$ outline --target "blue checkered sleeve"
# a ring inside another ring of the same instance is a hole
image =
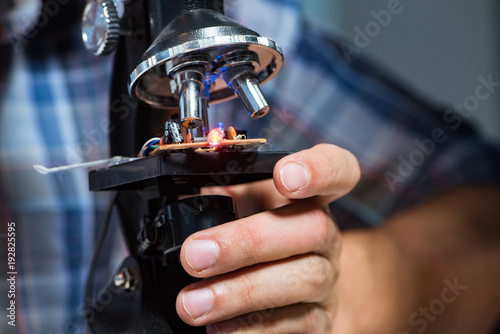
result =
[[[17,275],[15,300],[16,304],[16,327],[8,325],[7,321],[0,321],[0,333],[75,333],[84,316],[83,297],[83,288],[96,233],[96,225],[104,210],[108,194],[93,194],[88,191],[87,170],[78,170],[51,175],[41,175],[34,171],[33,164],[41,164],[50,167],[105,158],[108,154],[108,98],[110,70],[110,60],[95,57],[86,52],[78,38],[80,31],[79,24],[73,24],[60,30],[42,31],[28,39],[16,39],[9,50],[12,60],[7,72],[1,76],[5,79],[0,108],[0,183],[2,220],[1,225],[2,237],[9,221],[16,224],[16,263]],[[4,277],[7,269],[4,239],[0,239],[1,257],[0,303],[4,320],[8,301],[7,294],[8,284]]]

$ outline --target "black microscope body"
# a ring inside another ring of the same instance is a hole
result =
[[[254,146],[227,145],[203,147],[209,135],[208,105],[239,97],[252,119],[263,117],[270,109],[259,87],[279,71],[283,63],[282,50],[271,40],[261,36],[224,15],[223,0],[89,0],[83,16],[82,35],[87,48],[97,55],[114,54],[110,109],[110,148],[112,156],[136,157],[144,151],[143,143],[160,132],[162,138],[157,149],[132,160],[89,172],[89,182],[91,191],[113,190],[117,192],[115,205],[130,254],[105,289],[97,293],[92,304],[92,318],[87,321],[88,333],[204,333],[206,329],[190,327],[179,318],[175,309],[176,296],[181,289],[196,280],[183,271],[179,257],[181,243],[192,233],[238,219],[232,198],[223,196],[198,196],[201,187],[222,186],[250,182],[272,177],[273,165],[287,153],[257,151]],[[172,121],[179,125],[177,136],[167,133]]]

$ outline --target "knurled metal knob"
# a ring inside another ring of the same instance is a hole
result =
[[[87,3],[82,18],[82,38],[86,48],[95,55],[99,56],[112,54],[111,53],[116,49],[120,34],[120,21],[117,9],[113,0],[92,0]]]

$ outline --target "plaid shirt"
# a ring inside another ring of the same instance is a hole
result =
[[[22,29],[13,30],[13,16],[4,8],[0,8],[0,28],[2,95],[0,114],[0,200],[2,235],[0,241],[0,274],[5,275],[7,222],[16,223],[17,287],[16,291],[17,327],[8,326],[3,310],[0,333],[62,333],[83,332],[75,328],[81,314],[84,281],[94,243],[96,221],[102,212],[106,195],[88,193],[86,169],[46,176],[35,173],[32,164],[53,166],[103,158],[108,155],[107,136],[108,89],[110,76],[110,58],[94,58],[84,50],[80,41],[78,24],[67,24],[72,21],[77,22],[81,7],[69,9],[76,2],[58,1],[62,13],[78,13],[56,24],[32,24],[29,31],[38,31],[34,35]],[[226,13],[263,35],[274,39],[284,48],[285,66],[276,79],[264,86],[264,92],[273,106],[272,114],[260,120],[251,121],[238,100],[211,106],[211,124],[220,121],[246,129],[251,137],[266,137],[275,150],[300,150],[322,142],[333,143],[352,151],[360,161],[363,179],[352,193],[332,205],[333,213],[341,227],[371,226],[381,223],[388,216],[433,195],[466,184],[490,184],[500,182],[500,155],[498,149],[481,140],[465,123],[467,111],[433,106],[411,95],[403,86],[375,67],[347,43],[313,28],[301,20],[297,2],[293,0],[226,0]],[[478,81],[478,90],[483,96],[496,93],[497,81],[485,72]],[[8,307],[8,285],[3,277],[0,282],[0,310]],[[32,8],[42,16],[47,12],[33,1]],[[10,62],[6,50],[13,45]]]

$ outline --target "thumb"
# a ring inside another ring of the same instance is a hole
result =
[[[317,196],[321,196],[321,202],[328,203],[346,194],[351,191],[360,179],[360,170],[358,162],[352,153],[335,145],[325,144],[320,144],[312,148],[295,153],[282,159],[276,164],[273,174],[273,178],[276,189],[284,196],[290,199],[303,199]]]

